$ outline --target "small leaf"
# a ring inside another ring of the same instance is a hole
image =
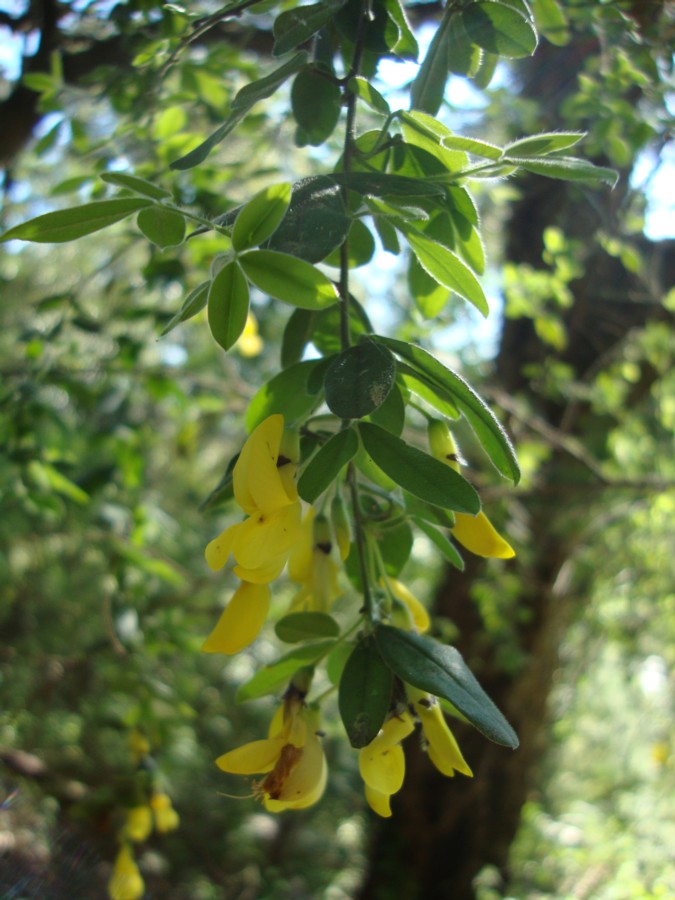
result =
[[[586,135],[582,132],[553,132],[532,135],[510,143],[504,148],[503,155],[510,158],[515,157],[532,157],[541,156],[567,149],[575,145]]]
[[[482,398],[460,376],[448,369],[423,348],[401,341],[374,335],[372,339],[381,343],[409,362],[426,383],[439,393],[441,399],[445,399],[462,412],[473,429],[484,449],[498,470],[515,483],[520,479],[520,472],[513,447],[501,424]]]
[[[308,66],[295,77],[291,91],[291,106],[294,118],[299,127],[296,143],[300,146],[307,144],[317,146],[325,142],[332,133],[337,123],[341,111],[342,97],[340,89],[333,79],[331,74],[316,66]]]
[[[238,252],[257,246],[270,237],[278,227],[287,212],[291,197],[291,183],[281,183],[268,186],[259,192],[246,204],[241,208],[236,217],[232,233],[232,246]]]
[[[485,693],[457,650],[415,633],[380,624],[375,631],[375,641],[383,659],[396,675],[405,682],[451,702],[467,720],[491,741],[513,749],[518,747],[519,741],[513,729],[495,705]]]
[[[331,364],[326,374],[325,384],[326,402],[331,411],[342,419],[360,418],[370,413],[383,403],[392,387],[396,372],[395,360],[390,352],[382,352],[382,347],[365,338],[360,343],[341,352]]]
[[[177,212],[166,208],[160,205],[154,205],[141,210],[138,214],[137,223],[140,231],[153,243],[161,249],[181,244],[184,239],[186,226],[184,216]]]
[[[334,285],[324,274],[309,263],[290,255],[270,250],[251,250],[240,256],[239,261],[248,279],[261,291],[291,305],[305,309],[318,310],[333,305],[338,299],[337,291]]]
[[[249,307],[249,293],[247,281],[236,261],[231,261],[220,270],[211,283],[208,295],[208,322],[213,337],[224,350],[229,350],[241,335],[246,323]]]
[[[451,18],[453,14],[452,5],[447,4],[443,18],[431,42],[414,81],[411,87],[411,105],[413,109],[422,111],[434,116],[438,113],[443,101],[445,86],[448,74],[449,28]]]
[[[401,487],[421,499],[438,506],[472,514],[480,511],[480,501],[473,487],[460,475],[448,466],[374,424],[362,422],[357,426],[366,451],[383,471]]]
[[[432,542],[450,564],[461,571],[464,571],[464,562],[459,552],[453,543],[440,531],[431,524],[420,517],[413,517],[412,521]]]
[[[613,188],[618,181],[618,173],[612,169],[595,165],[587,161],[573,157],[557,157],[527,158],[505,157],[503,161],[510,163],[535,174],[560,179],[592,184],[607,184]]]
[[[565,15],[556,0],[531,0],[532,11],[538,32],[545,37],[548,41],[557,46],[564,46],[569,42],[570,34]]]
[[[270,415],[277,413],[283,414],[287,425],[291,425],[305,416],[319,404],[321,397],[309,392],[307,385],[310,374],[319,366],[323,364],[323,360],[307,360],[290,366],[276,375],[258,390],[249,404],[246,416],[246,427],[249,432]]]
[[[449,31],[447,42],[447,51],[448,57],[447,62],[449,71],[456,75],[471,77],[475,75],[480,65],[482,50],[469,39],[463,27],[461,16],[455,11],[450,20]]]
[[[107,183],[126,188],[140,195],[157,200],[165,199],[171,196],[170,191],[159,187],[143,178],[125,173],[119,172],[105,172],[100,175],[101,180]]]
[[[381,405],[368,416],[369,420],[391,432],[393,434],[400,435],[403,429],[405,418],[405,404],[400,386],[394,384],[387,397]]]
[[[370,195],[383,198],[405,196],[411,197],[428,196],[445,196],[445,190],[444,186],[420,179],[397,175],[372,172],[354,172],[350,173],[336,173],[331,177],[338,183],[364,196]]]
[[[275,632],[278,638],[287,643],[298,643],[316,638],[330,638],[338,636],[340,630],[337,622],[328,614],[316,611],[317,612],[299,612],[288,614],[278,621],[275,626]]]
[[[537,45],[537,35],[531,20],[508,3],[497,0],[485,0],[485,2],[473,2],[462,10],[462,23],[470,40],[488,52],[507,58],[520,58],[532,55]]]
[[[344,4],[345,0],[324,0],[321,2],[283,12],[276,18],[273,28],[275,40],[273,48],[273,55],[278,57],[283,55],[306,41],[323,28]]]
[[[338,702],[341,718],[352,747],[359,749],[368,745],[377,735],[389,710],[393,684],[392,672],[382,659],[372,637],[367,637],[359,642],[348,659],[340,680]]]
[[[189,292],[183,303],[180,310],[172,317],[168,323],[160,333],[161,336],[164,336],[174,329],[178,324],[191,318],[196,315],[206,306],[208,297],[208,292],[210,285],[210,281],[205,281]]]
[[[138,198],[120,198],[115,199],[99,201],[68,209],[47,213],[9,229],[4,235],[0,236],[0,242],[15,239],[44,243],[59,243],[73,240],[100,230],[113,224],[152,204],[150,200]]]
[[[260,669],[253,678],[237,690],[236,699],[238,703],[258,698],[277,691],[289,681],[298,669],[313,663],[327,654],[335,644],[335,640],[323,640],[296,648],[281,658],[277,662]]]
[[[283,333],[281,349],[281,365],[284,369],[301,360],[307,345],[311,339],[314,325],[315,315],[314,311],[296,308],[288,319]]]
[[[343,467],[355,456],[359,446],[358,438],[353,428],[346,428],[333,435],[319,450],[312,458],[303,472],[298,482],[298,492],[302,499],[309,503],[313,503],[338,476]]]
[[[347,238],[347,255],[349,268],[357,268],[370,262],[375,252],[375,242],[371,230],[359,219],[355,219],[351,226]],[[338,268],[341,266],[341,259],[340,248],[336,248],[323,262],[327,265]]]
[[[405,228],[404,233],[420,265],[438,282],[470,302],[487,318],[489,311],[488,303],[479,281],[471,270],[453,251],[439,243],[429,239],[410,228]]]
[[[347,89],[362,100],[374,111],[384,115],[389,115],[390,111],[389,105],[385,98],[378,92],[368,80],[360,76],[355,76],[350,79],[347,85]]]

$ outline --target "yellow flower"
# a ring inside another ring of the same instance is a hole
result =
[[[451,531],[454,538],[469,551],[481,557],[507,559],[515,556],[515,552],[505,539],[498,533],[485,514],[481,511],[475,516],[458,512],[454,512],[455,524]],[[429,423],[428,433],[431,452],[437,458],[458,472],[460,467],[455,443],[447,424],[440,420],[434,420]]]
[[[414,730],[415,724],[411,715],[406,711],[399,715],[393,715],[385,721],[379,733],[370,744],[359,751],[359,770],[365,784],[365,794],[367,802],[376,813],[383,817],[391,817],[390,797],[401,789],[405,774],[405,756],[400,742]]]
[[[243,331],[236,344],[236,348],[243,357],[253,357],[258,355],[261,351],[263,346],[263,342],[258,332],[258,327],[256,318],[253,313],[249,311]]]
[[[388,578],[387,583],[392,595],[401,603],[406,620],[406,624],[409,630],[413,626],[420,633],[426,632],[430,626],[430,620],[428,612],[423,605],[410,591],[407,586],[396,579],[392,578]],[[384,584],[384,578],[380,582]]]
[[[297,454],[293,448],[292,458],[281,452],[284,429],[283,415],[271,415],[257,426],[246,441],[233,470],[233,484],[235,500],[247,515],[245,520],[229,527],[207,545],[205,555],[209,567],[214,570],[222,569],[231,554],[235,560],[234,571],[243,581],[258,584],[267,584],[281,573],[291,548],[297,542],[300,532],[301,506],[294,479],[297,468]]]
[[[435,767],[443,774],[450,777],[454,776],[455,770],[472,778],[473,773],[464,759],[454,736],[449,728],[436,698],[407,684],[406,693],[411,704],[422,725],[428,755]]]
[[[129,738],[129,744],[131,755],[135,763],[138,763],[150,753],[151,746],[149,741],[146,736],[136,729],[132,729]]]
[[[132,807],[127,812],[126,822],[123,829],[123,833],[124,837],[132,841],[137,842],[145,841],[152,831],[152,811],[148,805]]]
[[[108,886],[108,894],[111,900],[139,900],[145,892],[145,886],[139,870],[134,860],[129,844],[123,844],[115,861],[112,874]]]
[[[166,794],[162,792],[155,792],[150,799],[150,806],[154,814],[155,825],[156,829],[159,833],[166,833],[177,828],[180,820],[178,814],[172,805],[170,797]]]
[[[261,799],[268,811],[277,812],[287,809],[301,809],[316,803],[322,796],[327,781],[327,768],[322,746],[318,733],[318,721],[317,714],[305,706],[302,695],[291,687],[282,705],[277,711],[271,722],[268,738],[248,743],[219,757],[215,763],[224,771],[232,774],[249,775],[260,774],[266,776],[261,780],[253,783],[255,795]]]
[[[310,507],[303,521],[299,540],[289,554],[288,573],[290,578],[302,585],[300,590],[294,597],[290,606],[293,611],[302,610],[328,612],[334,600],[341,594],[337,581],[338,567],[331,554],[332,546],[330,527],[324,515],[315,516],[315,510]]]
[[[207,637],[202,646],[203,652],[216,653],[236,654],[254,641],[263,626],[269,609],[271,598],[270,588],[265,584],[254,584],[247,582],[242,582],[222,614],[211,634]]]

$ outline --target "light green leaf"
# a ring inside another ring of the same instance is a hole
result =
[[[253,678],[237,690],[236,699],[238,703],[258,698],[277,691],[289,681],[298,669],[311,664],[326,655],[335,644],[335,640],[324,640],[301,646],[286,654],[275,663],[266,666],[258,671]]]
[[[462,10],[462,23],[470,40],[490,53],[507,58],[519,58],[532,55],[537,45],[537,35],[531,19],[508,2],[497,0],[471,3]]]
[[[455,11],[450,20],[447,44],[448,68],[451,73],[458,75],[471,77],[475,75],[480,65],[482,52],[478,46],[470,41],[463,27],[461,16]]]
[[[113,224],[152,204],[149,199],[133,198],[120,198],[93,202],[80,206],[48,213],[11,228],[0,237],[0,242],[15,239],[44,243],[59,243],[73,240],[100,230]]]
[[[375,632],[375,641],[382,657],[395,674],[405,682],[451,702],[467,720],[491,741],[513,749],[520,743],[515,732],[495,705],[485,693],[457,650],[421,635],[384,625],[378,625]]]
[[[308,309],[317,310],[333,305],[338,299],[337,291],[333,283],[320,271],[311,264],[288,254],[270,250],[251,250],[240,256],[239,261],[248,279],[261,291],[293,306]]]
[[[473,429],[484,449],[498,470],[515,483],[520,479],[520,472],[513,447],[501,424],[481,397],[458,375],[447,368],[423,348],[395,339],[373,335],[372,339],[382,343],[402,358],[409,362],[414,370],[426,384],[434,389],[442,399],[446,400],[462,412]]]
[[[134,192],[143,196],[158,200],[166,199],[171,196],[170,191],[157,186],[151,182],[137,176],[121,172],[105,172],[100,175],[101,180],[107,183],[126,188]]]
[[[406,227],[404,231],[409,244],[421,266],[438,282],[470,302],[487,318],[489,312],[488,303],[479,281],[469,267],[450,249]]]
[[[430,523],[422,518],[413,516],[412,520],[417,527],[427,536],[450,564],[461,571],[464,571],[464,562],[459,552],[453,543],[440,531]]]
[[[325,379],[325,391],[327,405],[334,414],[343,419],[353,419],[360,418],[372,412],[383,403],[393,385],[396,373],[396,367],[393,355],[383,347],[366,338],[355,345],[341,352],[333,361],[327,371]]]
[[[349,268],[357,268],[370,262],[375,252],[375,241],[370,230],[361,219],[355,219],[352,223],[347,238],[347,258]],[[336,248],[323,262],[327,265],[338,268],[341,266],[341,259],[340,248]]]
[[[206,306],[208,297],[208,292],[210,285],[210,281],[205,281],[196,287],[188,294],[183,303],[180,310],[173,316],[159,335],[164,336],[174,329],[178,324],[191,318],[196,315]]]
[[[452,5],[447,4],[443,17],[431,42],[411,87],[411,105],[413,109],[436,115],[442,105],[448,72],[449,32],[449,24],[453,14]]]
[[[309,391],[307,385],[309,376],[318,366],[323,364],[323,360],[307,360],[290,366],[276,375],[258,390],[249,404],[246,416],[246,427],[249,432],[270,415],[277,413],[283,414],[287,425],[291,425],[305,416],[320,402],[321,397]]]
[[[212,281],[208,294],[208,321],[211,332],[217,343],[226,351],[230,349],[240,336],[246,324],[249,306],[249,291],[247,281],[237,262],[231,261],[221,269]]]
[[[400,0],[383,0],[386,12],[397,33],[397,39],[393,42],[387,41],[393,53],[400,58],[417,61],[419,53],[418,44],[408,21],[405,10]]]
[[[337,622],[329,615],[323,612],[315,611],[299,612],[288,614],[278,621],[275,626],[275,632],[278,638],[287,643],[298,643],[317,638],[330,638],[338,636],[340,630]]]
[[[279,183],[265,188],[259,192],[245,205],[241,208],[236,217],[232,233],[232,243],[234,250],[238,252],[257,246],[270,237],[278,227],[285,215],[291,199],[291,183]]]
[[[367,746],[377,735],[389,710],[393,685],[393,673],[382,659],[372,636],[368,636],[362,639],[356,646],[347,661],[340,680],[338,702],[341,718],[352,746],[357,749]]]
[[[473,487],[460,475],[448,466],[426,453],[410,445],[376,425],[360,421],[358,429],[366,451],[377,465],[392,479],[404,489],[423,500],[438,506],[472,514],[480,511],[480,501]]]
[[[398,115],[402,132],[407,143],[425,150],[449,172],[456,172],[466,167],[468,160],[467,156],[463,153],[446,149],[443,144],[443,139],[452,135],[449,129],[432,116],[420,111],[407,112],[402,110]]]
[[[564,46],[569,42],[570,34],[565,15],[560,6],[556,0],[530,0],[536,26],[539,33],[556,46]]]
[[[332,133],[340,116],[342,104],[342,94],[333,76],[322,68],[315,66],[307,66],[298,73],[294,80],[291,91],[291,106],[294,118],[299,127],[296,136],[296,144],[303,147],[307,144],[317,146],[325,142]]]
[[[347,85],[347,89],[362,100],[374,111],[383,115],[389,115],[390,109],[388,102],[386,100],[368,80],[360,76],[355,76],[350,79]]]
[[[582,132],[553,132],[549,133],[542,133],[525,137],[510,143],[504,148],[503,155],[508,158],[519,157],[517,158],[543,156],[566,149],[575,145],[586,135]]]
[[[354,172],[352,173],[335,173],[332,177],[336,183],[344,186],[364,196],[373,196],[382,198],[395,197],[444,196],[444,186],[420,179],[396,175],[372,172]]]
[[[181,244],[185,236],[186,225],[184,216],[177,212],[160,205],[154,205],[141,210],[138,214],[137,224],[141,232],[153,243],[161,249]]]
[[[619,176],[615,170],[595,165],[587,161],[573,157],[553,157],[529,158],[507,157],[505,161],[535,174],[558,179],[574,181],[591,184],[607,184],[613,188],[618,181]]]
[[[345,0],[325,0],[317,3],[282,12],[275,20],[273,28],[275,40],[272,52],[274,56],[281,56],[303,43],[323,28],[344,4]]]
[[[494,160],[499,160],[502,155],[502,148],[488,142],[472,138],[459,135],[450,134],[442,139],[442,145],[449,149],[463,151],[479,157]]]
[[[335,481],[343,467],[354,457],[359,447],[358,438],[353,428],[347,428],[336,433],[326,442],[312,458],[304,470],[298,482],[298,492],[303,500],[312,503]]]

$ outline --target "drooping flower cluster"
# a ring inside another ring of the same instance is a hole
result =
[[[402,788],[405,774],[405,758],[401,742],[414,731],[419,720],[423,735],[423,746],[435,767],[444,775],[452,777],[456,771],[471,777],[471,770],[465,761],[435,697],[409,685],[405,685],[407,703],[388,717],[377,736],[359,754],[359,770],[365,784],[365,796],[370,807],[381,817],[391,817],[390,798]]]

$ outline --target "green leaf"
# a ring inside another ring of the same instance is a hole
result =
[[[508,3],[497,0],[484,0],[484,2],[473,2],[462,10],[462,23],[470,40],[488,52],[507,58],[519,58],[532,55],[537,45],[537,35],[531,20]]]
[[[323,364],[323,360],[307,360],[290,366],[276,375],[258,390],[249,404],[246,416],[246,428],[250,432],[269,415],[276,413],[282,413],[288,426],[304,417],[317,406],[321,399],[308,391],[307,386],[309,376],[317,366]]]
[[[326,662],[326,673],[330,681],[334,686],[338,686],[347,661],[352,651],[352,646],[348,643],[342,642],[337,644],[333,651],[328,655]]]
[[[445,287],[439,284],[422,267],[414,256],[411,255],[408,272],[408,287],[417,307],[425,318],[430,319],[436,317],[446,305],[450,297],[450,291]]]
[[[294,118],[299,127],[295,142],[301,147],[307,144],[317,146],[325,142],[332,133],[340,116],[342,101],[341,92],[332,75],[319,67],[309,66],[299,72],[294,80],[291,92],[291,106]]]
[[[281,349],[281,365],[284,369],[301,360],[305,349],[311,338],[314,325],[315,314],[312,310],[295,309],[288,319],[283,333]]]
[[[464,152],[456,152],[445,147],[445,139],[452,137],[452,132],[432,116],[420,111],[406,112],[402,110],[399,114],[400,125],[403,135],[407,143],[421,148],[431,154],[449,172],[457,172],[466,167],[468,160]]]
[[[560,179],[592,184],[607,184],[613,188],[618,181],[619,176],[615,170],[595,165],[587,161],[572,157],[557,157],[527,158],[505,157],[504,161],[510,163],[535,174]]]
[[[166,199],[171,196],[170,191],[157,186],[151,182],[139,177],[120,172],[105,172],[100,175],[101,180],[107,183],[128,189],[143,196],[158,200]]]
[[[153,243],[161,249],[181,244],[185,236],[186,225],[184,215],[160,205],[154,205],[141,210],[138,214],[137,224],[141,232]]]
[[[427,536],[450,564],[461,571],[464,571],[464,562],[459,552],[453,543],[440,531],[424,519],[419,517],[413,517],[412,520],[417,527]]]
[[[375,242],[372,234],[367,226],[359,219],[355,219],[351,225],[347,239],[348,262],[349,268],[357,268],[366,264],[372,259],[375,251]],[[323,262],[327,265],[338,268],[341,266],[341,259],[340,248],[336,248]]]
[[[180,309],[170,320],[160,333],[161,336],[164,336],[174,329],[178,324],[191,318],[196,315],[206,306],[208,297],[208,292],[211,282],[205,281],[189,292]]]
[[[376,425],[362,422],[358,426],[365,450],[385,473],[404,489],[423,500],[441,507],[474,514],[480,510],[480,500],[473,487],[460,475],[448,466]]]
[[[410,524],[406,518],[401,518],[394,524],[385,521],[380,525],[373,525],[372,530],[387,574],[391,577],[397,577],[409,559],[413,544],[413,533]]]
[[[453,14],[452,5],[448,4],[437,30],[430,44],[425,57],[411,86],[411,105],[413,109],[436,115],[442,105],[448,72],[449,34],[449,24]]]
[[[383,659],[396,675],[405,682],[450,702],[475,727],[491,741],[513,749],[517,748],[519,741],[513,729],[484,691],[456,649],[415,633],[384,625],[378,625],[375,632],[375,641]]]
[[[298,643],[316,638],[332,638],[338,636],[340,630],[337,622],[327,613],[315,611],[317,612],[299,612],[288,614],[278,621],[275,626],[275,632],[278,638],[287,643]]]
[[[100,230],[113,224],[152,204],[149,199],[133,198],[120,198],[93,202],[80,206],[48,213],[11,228],[0,237],[0,242],[15,239],[44,243],[59,243],[73,240]]]
[[[539,33],[556,46],[563,46],[568,43],[570,36],[565,15],[556,0],[530,0],[536,26]]]
[[[392,387],[395,378],[396,368],[393,354],[366,338],[339,354],[331,364],[326,374],[325,383],[326,402],[331,411],[337,416],[343,419],[360,418],[370,413],[383,403]]]
[[[274,56],[281,56],[303,43],[323,28],[344,4],[345,0],[325,0],[321,2],[283,12],[276,18],[273,28],[275,40],[272,52]]]
[[[373,335],[373,340],[382,343],[399,356],[408,361],[416,372],[445,399],[452,404],[464,415],[476,434],[482,446],[498,470],[515,483],[520,479],[520,472],[513,447],[501,424],[484,401],[460,376],[448,369],[423,348],[390,338]]]
[[[347,85],[347,89],[362,100],[374,111],[383,115],[390,115],[390,108],[388,102],[370,82],[361,76],[355,76],[350,79]]]
[[[566,149],[575,145],[586,135],[582,132],[552,132],[550,133],[542,133],[525,137],[510,143],[504,148],[503,155],[507,157],[530,157],[543,156]]]
[[[248,279],[261,291],[293,306],[308,309],[317,310],[333,305],[338,299],[337,291],[333,283],[320,271],[311,264],[288,254],[270,250],[251,250],[240,256],[239,261]]]
[[[476,87],[482,90],[486,89],[489,85],[496,70],[499,59],[498,55],[483,50],[481,52],[480,63],[477,70],[473,76],[473,80]]]
[[[265,188],[259,192],[245,205],[241,208],[236,217],[231,237],[234,250],[238,252],[257,246],[269,238],[279,226],[287,211],[291,197],[291,183],[279,183]]]
[[[347,661],[340,680],[338,702],[341,718],[351,745],[358,749],[367,746],[377,735],[389,710],[393,685],[393,677],[392,672],[382,659],[373,638],[369,636],[361,640],[354,649]]]
[[[312,458],[304,470],[298,482],[298,492],[302,499],[312,504],[338,476],[341,470],[355,455],[359,446],[358,438],[353,428],[347,428],[336,433],[326,442]]]
[[[324,640],[299,647],[285,655],[276,662],[259,670],[250,681],[243,685],[237,690],[236,699],[238,703],[258,698],[277,691],[289,681],[298,669],[311,664],[326,655],[335,644],[335,640]]]
[[[384,0],[385,9],[390,21],[395,26],[396,36],[394,41],[387,41],[392,52],[401,59],[417,61],[419,50],[417,42],[409,23],[403,6],[399,0]],[[390,32],[391,28],[386,28],[386,33]]]
[[[267,76],[243,87],[236,95],[233,101],[230,114],[222,125],[197,147],[171,164],[171,169],[184,170],[192,168],[205,160],[213,148],[223,141],[226,136],[234,129],[256,103],[270,96],[289,78],[302,68],[307,63],[307,54],[304,50],[295,55],[283,65]]]
[[[479,281],[471,270],[453,251],[439,243],[430,239],[406,226],[404,232],[409,244],[421,266],[438,282],[470,302],[487,318],[489,312],[488,303]]]
[[[240,336],[245,326],[249,308],[249,291],[247,281],[237,262],[232,260],[220,270],[211,283],[208,295],[208,321],[211,332],[217,343],[226,351],[230,349]]]
[[[449,32],[447,42],[447,63],[449,71],[456,75],[473,77],[479,69],[482,50],[468,38],[463,26],[461,16],[456,12],[450,17]]]
[[[369,420],[391,432],[393,434],[400,435],[403,429],[405,418],[405,404],[400,387],[395,383],[384,402],[368,416]]]
[[[462,151],[483,158],[493,160],[500,160],[503,150],[498,146],[485,141],[459,135],[450,134],[442,139],[441,143],[445,147],[449,149]]]
[[[445,196],[444,186],[420,179],[397,175],[372,172],[353,172],[351,173],[336,173],[331,177],[338,183],[364,196],[370,195],[382,198],[405,196],[411,197],[428,196]]]
[[[293,185],[292,197],[288,211],[278,228],[267,243],[267,248],[290,254],[313,263],[321,261],[343,242],[352,222],[347,212],[339,185],[329,176],[314,176],[300,181]]]

